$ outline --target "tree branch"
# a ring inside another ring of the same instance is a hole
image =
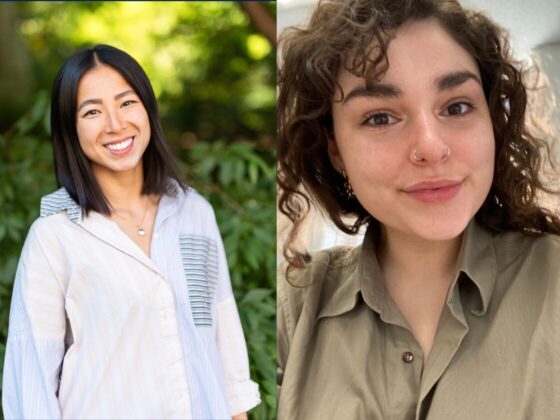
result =
[[[251,21],[251,22],[259,32],[267,38],[271,45],[276,46],[276,22],[273,16],[269,13],[264,4],[258,2],[248,1],[241,1],[237,3],[243,11],[247,14]]]

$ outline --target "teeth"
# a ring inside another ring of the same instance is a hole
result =
[[[128,147],[129,147],[133,140],[133,138],[130,138],[118,143],[106,145],[107,148],[114,151],[120,151],[125,149]]]

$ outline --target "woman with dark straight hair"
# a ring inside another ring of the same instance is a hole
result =
[[[523,75],[509,54],[507,35],[484,14],[464,9],[457,0],[320,0],[306,28],[291,28],[281,37],[282,65],[279,74],[279,208],[293,223],[284,251],[285,260],[278,279],[278,420],[348,419],[513,420],[558,418],[560,411],[560,222],[559,213],[542,205],[541,198],[551,191],[548,180],[542,170],[549,157],[547,145],[526,127],[527,95]],[[296,246],[296,235],[311,205],[319,207],[341,231],[352,234],[367,228],[361,247],[337,247],[310,254]]]
[[[151,137],[142,156],[143,176],[142,194],[148,195],[152,194],[159,195],[166,193],[173,193],[174,188],[169,181],[173,180],[184,188],[173,159],[168,148],[159,118],[156,99],[149,80],[140,65],[128,54],[110,46],[100,45],[90,49],[81,51],[70,58],[62,68],[55,79],[51,104],[51,125],[56,175],[59,185],[65,188],[72,198],[87,212],[94,210],[106,215],[110,214],[110,206],[103,194],[86,155],[80,146],[76,128],[77,96],[79,81],[86,72],[102,64],[108,65],[122,76],[136,94],[146,110],[151,132]]]
[[[4,418],[150,418],[243,419],[247,410],[260,403],[257,385],[250,380],[246,345],[231,288],[224,249],[211,205],[181,180],[166,142],[159,119],[156,98],[145,72],[130,55],[112,46],[100,45],[77,52],[65,62],[54,81],[51,109],[51,125],[56,175],[60,189],[41,199],[41,217],[33,223],[22,252],[14,285],[2,389]]]

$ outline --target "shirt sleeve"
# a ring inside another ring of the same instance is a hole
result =
[[[66,325],[64,306],[64,293],[49,263],[44,249],[39,240],[40,235],[34,225],[31,229],[23,249],[16,273],[10,311],[9,328],[3,373],[2,402],[5,419],[61,419],[61,414],[57,398],[62,361],[65,349],[64,341]]]
[[[241,323],[232,290],[224,247],[214,218],[215,234],[215,239],[218,248],[219,268],[219,279],[216,308],[217,319],[216,324],[216,340],[224,372],[226,391],[231,415],[236,415],[247,411],[261,402],[257,384],[250,379],[249,363],[246,345]]]
[[[218,304],[217,312],[218,316],[217,323],[217,340],[218,348],[221,358],[224,371],[226,390],[231,414],[236,415],[245,412],[259,404],[261,401],[257,384],[250,380],[249,371],[249,362],[243,333],[239,317],[234,298],[231,296]]]

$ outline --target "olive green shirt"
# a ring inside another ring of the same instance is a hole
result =
[[[278,281],[278,420],[378,419],[483,420],[560,419],[560,237],[551,234],[536,238],[512,232],[494,234],[472,221],[465,232],[457,264],[457,275],[449,290],[429,357],[424,366],[421,349],[404,318],[386,290],[375,253],[372,231],[367,233],[362,246],[353,249],[338,247],[317,253],[306,267],[293,273],[290,282],[308,287],[293,287],[280,275]]]

